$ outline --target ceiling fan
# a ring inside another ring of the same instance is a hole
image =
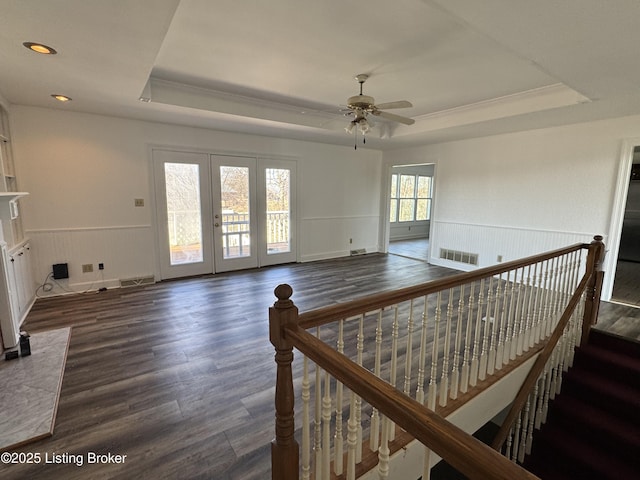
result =
[[[359,74],[355,78],[360,85],[360,91],[359,95],[351,96],[347,101],[346,109],[343,110],[346,116],[353,116],[354,118],[345,129],[348,133],[352,133],[355,127],[364,135],[369,132],[371,125],[367,118],[369,114],[381,117],[385,119],[407,125],[411,125],[415,123],[414,119],[390,113],[384,110],[402,108],[409,108],[413,106],[409,101],[404,100],[384,103],[376,105],[373,97],[363,94],[363,84],[370,76],[366,74]]]

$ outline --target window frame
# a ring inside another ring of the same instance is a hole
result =
[[[433,188],[433,176],[419,173],[407,173],[393,172],[391,175],[391,186],[389,218],[390,224],[402,224],[422,222],[428,222],[431,218],[432,192]],[[402,176],[413,177],[413,192],[410,196],[401,194],[402,186]],[[406,205],[408,201],[412,201],[411,216],[411,220],[401,220],[401,207],[403,203]],[[417,220],[418,208],[419,201],[426,201],[426,218]],[[421,178],[427,178],[427,196],[419,196],[419,186]]]

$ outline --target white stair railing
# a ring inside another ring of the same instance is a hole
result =
[[[505,264],[502,271],[459,275],[440,281],[302,314],[297,318],[297,327],[314,332],[314,336],[343,357],[345,369],[351,363],[362,367],[394,387],[401,386],[403,393],[436,413],[451,412],[469,398],[470,391],[500,378],[516,364],[538,352],[542,343],[553,331],[585,270],[585,245],[578,245],[550,253],[535,262]],[[388,479],[391,455],[405,444],[408,438],[385,414],[367,402],[352,389],[333,378],[328,372],[305,357],[303,361],[301,400],[301,441],[300,470],[302,478],[355,480],[365,471],[376,467],[380,479]],[[507,457],[519,461],[531,447],[532,430],[544,422],[549,400],[559,391],[563,371],[572,362],[573,348],[579,341],[583,309],[577,308],[549,364],[527,400],[505,443]],[[425,448],[423,479],[429,479],[429,449]]]

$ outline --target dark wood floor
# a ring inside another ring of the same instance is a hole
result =
[[[60,464],[0,465],[0,479],[83,479],[90,478],[129,479],[133,478],[170,479],[262,480],[270,478],[270,442],[273,436],[275,367],[272,347],[268,340],[267,308],[274,302],[273,288],[280,283],[290,283],[294,289],[294,300],[302,312],[373,293],[439,278],[456,272],[398,255],[370,255],[217,275],[105,292],[38,300],[24,325],[30,333],[65,326],[73,326],[54,436],[22,448],[20,452],[79,455],[86,461],[88,452],[128,456],[123,464]],[[617,325],[616,314],[630,317],[631,330],[638,334],[636,310],[620,312],[621,306],[603,307],[601,329]]]
[[[622,261],[618,260],[617,264],[613,290],[612,295],[612,300],[631,305],[640,307],[640,263],[636,262]]]
[[[273,348],[268,340],[267,308],[274,302],[273,289],[278,283],[290,283],[294,289],[294,302],[304,311],[367,294],[405,286],[455,273],[454,271],[399,256],[375,254],[336,260],[283,266],[176,281],[99,293],[39,300],[28,317],[24,328],[34,332],[68,325],[73,327],[54,436],[24,448],[19,451],[80,455],[86,460],[88,452],[128,455],[123,464],[84,465],[80,468],[74,464],[0,465],[0,479],[164,478],[181,479],[204,478],[225,480],[270,478],[269,444],[273,436],[275,368]]]
[[[388,253],[403,256],[427,262],[428,258],[429,238],[418,238],[416,239],[401,240],[389,241]]]

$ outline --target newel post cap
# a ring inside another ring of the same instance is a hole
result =
[[[269,310],[270,334],[270,342],[278,349],[288,349],[293,347],[284,339],[284,328],[289,325],[296,325],[298,318],[298,310],[291,299],[293,292],[292,286],[286,284],[282,284],[275,287],[274,294],[278,299]]]
[[[290,308],[293,304],[292,300],[289,300],[293,293],[293,290],[291,286],[287,284],[280,284],[275,288],[274,293],[278,300],[274,304],[274,308]]]

